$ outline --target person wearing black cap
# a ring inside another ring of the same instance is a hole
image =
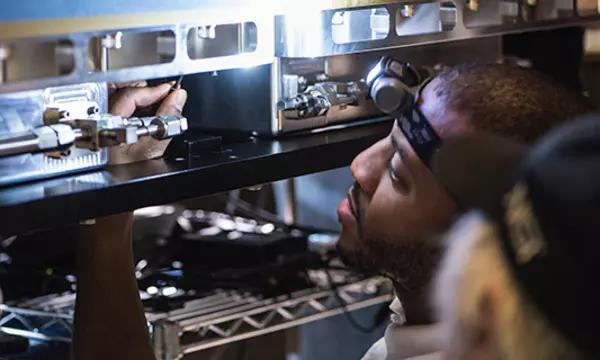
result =
[[[442,254],[442,247],[439,238],[449,227],[457,215],[458,206],[432,174],[426,158],[448,139],[477,131],[486,131],[528,143],[534,141],[556,125],[590,111],[585,98],[576,91],[568,89],[532,70],[497,64],[469,64],[446,69],[433,78],[425,81],[410,81],[424,76],[410,76],[410,65],[384,57],[373,69],[368,76],[372,96],[379,108],[397,119],[390,135],[357,156],[350,167],[356,181],[339,207],[338,214],[342,227],[339,243],[340,252],[346,263],[360,269],[382,273],[393,280],[398,298],[391,306],[393,316],[384,338],[374,344],[364,357],[364,360],[399,359],[436,352],[439,348],[439,337],[428,301],[431,283]],[[483,146],[475,152],[486,151]]]
[[[522,145],[488,135],[474,135],[445,142],[432,160],[432,170],[436,177],[463,209],[477,209],[466,214],[456,224],[446,240],[449,247],[436,282],[436,301],[442,323],[442,337],[446,343],[444,354],[446,359],[583,359],[600,357],[600,348],[598,324],[600,319],[600,294],[595,288],[599,279],[597,267],[600,262],[600,228],[597,221],[600,211],[600,115],[591,115],[559,128],[546,136],[530,150]]]

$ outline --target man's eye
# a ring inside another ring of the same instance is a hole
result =
[[[390,159],[388,163],[388,171],[391,179],[395,182],[399,181],[399,178],[396,172],[394,165],[394,158],[398,155],[394,154]]]
[[[408,183],[406,181],[401,175],[401,171],[400,169],[402,165],[402,161],[401,157],[398,153],[394,153],[394,154],[390,159],[388,163],[388,173],[393,183],[398,190],[403,193],[407,193],[409,189]]]

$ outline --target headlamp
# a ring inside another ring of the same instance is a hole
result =
[[[419,106],[421,91],[431,80],[434,74],[432,70],[425,68],[417,68],[408,63],[398,61],[392,58],[384,57],[370,71],[367,78],[371,96],[376,105],[381,111],[394,117],[399,127],[414,150],[425,165],[429,167],[431,158],[441,144],[441,138],[421,111]]]

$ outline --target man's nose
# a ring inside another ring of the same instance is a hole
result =
[[[389,139],[383,139],[358,155],[353,161],[351,165],[351,171],[354,178],[365,193],[372,195],[377,189],[380,179],[385,173],[387,167],[387,163],[392,154],[393,148],[389,143],[390,143]]]

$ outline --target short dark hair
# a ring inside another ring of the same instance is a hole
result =
[[[434,93],[444,102],[447,107],[467,116],[472,126],[479,131],[485,131],[529,143],[534,141],[554,126],[593,110],[586,97],[577,91],[569,88],[534,70],[505,64],[466,64],[443,70],[437,77],[439,81],[435,81]]]

